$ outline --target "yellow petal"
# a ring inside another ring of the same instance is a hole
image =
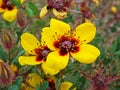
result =
[[[66,82],[62,82],[60,86],[60,90],[70,90],[70,89],[73,84],[70,82],[64,81]],[[75,90],[77,89],[73,89],[71,90]]]
[[[6,10],[1,8],[0,9],[0,13],[4,12]]]
[[[97,0],[92,0],[96,5],[97,7],[99,5],[99,1]]]
[[[67,35],[69,31],[70,33],[70,28],[69,24],[66,23],[62,21],[55,19],[51,19],[50,24],[50,28],[52,32],[57,33],[57,35],[63,35],[67,33]]]
[[[99,49],[94,46],[87,44],[83,44],[85,45],[81,45],[80,48],[80,52],[76,53],[71,53],[72,56],[81,63],[88,64],[95,62],[95,61],[100,54],[100,53]]]
[[[21,4],[22,3],[26,0],[20,0]]]
[[[86,42],[84,43],[87,43],[91,41],[92,39],[93,41],[93,37],[94,38],[96,33],[96,29],[95,25],[89,22],[88,23],[84,23],[76,27],[74,34],[77,36],[75,36],[76,38],[81,37],[79,38],[81,42],[84,41]]]
[[[67,12],[63,11],[65,12],[59,12],[55,9],[53,9],[53,12],[54,16],[55,16],[59,19],[63,19],[67,17]]]
[[[11,70],[15,73],[18,71],[18,67],[16,65],[12,64],[10,66]]]
[[[91,24],[91,21],[89,19],[85,18],[85,22],[88,23],[90,22]]]
[[[70,28],[69,24],[67,24],[59,20],[53,19],[51,19],[50,24],[50,28],[48,27],[43,28],[42,33],[42,38],[45,42],[45,43],[51,50],[55,50],[54,46],[53,46],[55,39],[56,41],[59,37],[59,35],[65,35],[67,32],[67,35],[70,30]]]
[[[69,59],[69,54],[68,54],[64,56],[60,56],[59,52],[57,51],[53,51],[55,52],[50,52],[52,53],[48,54],[47,58],[46,63],[49,68],[60,70],[65,68],[67,66]]]
[[[26,80],[26,82],[32,86],[32,87],[36,87],[37,84],[41,84],[42,82],[42,78],[38,75],[34,73],[30,73],[29,75],[28,73],[28,76]]]
[[[112,5],[111,10],[115,15],[117,12],[117,8],[114,6],[113,7]]]
[[[22,65],[37,65],[41,63],[41,61],[36,61],[36,56],[20,56],[18,59],[19,63]]]
[[[6,21],[11,22],[16,19],[17,11],[18,11],[17,8],[14,7],[12,10],[5,10],[4,15],[3,13],[3,17]]]
[[[31,50],[35,50],[34,49],[39,47],[40,43],[39,42],[36,38],[37,37],[33,37],[35,36],[29,33],[23,33],[21,36],[21,44],[24,49],[25,50],[30,53],[32,53]]]
[[[4,62],[1,60],[0,58],[0,62]]]
[[[40,18],[44,18],[47,13],[48,13],[47,6],[44,6],[41,10],[39,14]]]
[[[49,68],[46,64],[45,61],[43,64],[42,62],[42,66],[41,64],[43,70],[46,75],[48,74],[49,75],[53,75],[57,74],[60,70],[54,69]]]
[[[0,5],[1,5],[3,0],[0,0]]]
[[[49,27],[46,27],[42,29],[42,45],[45,40],[45,44],[52,50],[56,50],[55,49],[53,44],[55,40],[54,35],[54,34],[50,29]]]

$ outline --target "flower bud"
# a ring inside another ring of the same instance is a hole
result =
[[[27,22],[26,16],[25,15],[22,11],[18,10],[17,15],[16,21],[18,28],[22,28],[21,29],[25,27]]]
[[[0,61],[0,86],[3,87],[9,85],[11,82],[12,84],[12,82],[14,78],[14,74],[10,68],[8,64],[7,64],[1,60]]]
[[[9,32],[5,31],[7,30],[2,30],[0,37],[3,47],[8,50],[12,48],[13,46],[13,41],[12,37]]]

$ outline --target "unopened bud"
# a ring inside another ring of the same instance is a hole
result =
[[[22,11],[18,10],[17,15],[16,21],[18,28],[22,28],[21,29],[25,27],[27,22],[26,16],[25,15]]]
[[[12,48],[13,46],[13,40],[11,34],[5,30],[2,30],[0,37],[3,47],[8,50]]]
[[[0,86],[3,87],[7,86],[12,83],[13,79],[14,79],[14,74],[10,68],[8,64],[7,64],[1,60],[0,61]]]

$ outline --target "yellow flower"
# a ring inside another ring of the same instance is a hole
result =
[[[13,72],[16,73],[18,72],[18,67],[16,65],[12,64],[11,63],[10,67]]]
[[[35,89],[37,84],[39,84],[39,86],[42,82],[43,81],[41,77],[38,75],[34,73],[32,73],[28,74],[28,75],[25,82],[23,83],[22,84],[22,90],[34,90]]]
[[[99,49],[87,43],[94,39],[96,32],[96,28],[93,23],[87,22],[89,23],[84,23],[76,27],[75,30],[71,31],[70,32],[70,28],[69,24],[63,22],[55,19],[51,19],[50,23],[50,27],[47,27],[43,28],[42,33],[42,40],[44,40],[46,45],[53,51],[49,53],[46,60],[46,65],[51,68],[59,69],[63,69],[67,66],[69,59],[70,55],[71,56],[80,62],[85,64],[89,64],[94,62],[100,54],[100,53]]]
[[[55,0],[57,1],[52,0],[48,0],[47,3],[48,4],[44,6],[41,10],[39,14],[40,18],[44,18],[46,14],[50,11],[52,11],[53,15],[57,18],[59,19],[63,19],[67,17],[67,13],[70,7],[73,6],[74,8],[75,4],[73,0]]]
[[[37,65],[42,63],[42,68],[46,75],[47,74],[53,75],[58,73],[60,71],[55,69],[49,68],[46,64],[46,59],[47,55],[52,51],[45,45],[43,45],[45,44],[41,42],[41,44],[32,34],[28,33],[25,33],[21,35],[21,44],[24,49],[27,53],[27,55],[25,56],[20,56],[18,59],[19,63],[22,65],[27,65],[25,64],[30,65]]]
[[[65,81],[66,82],[62,82],[60,86],[60,90],[69,90],[73,84],[71,82]],[[76,90],[76,88],[75,88],[71,90]]]
[[[54,17],[55,15],[58,19],[62,19],[67,17],[67,12],[65,11],[57,11],[57,10],[53,8],[52,10]],[[47,9],[47,6],[44,6],[41,10],[39,14],[40,18],[44,18],[49,11],[49,9]]]
[[[92,0],[96,5],[97,7],[99,4],[99,0]]]
[[[117,12],[117,8],[114,6],[113,7],[112,5],[111,10],[115,15]]]
[[[0,0],[0,12],[2,13],[3,11],[3,17],[6,21],[11,22],[14,20],[15,20],[17,13],[18,10],[17,7],[12,4],[10,0]],[[24,0],[19,0],[22,2],[20,3],[24,2]]]

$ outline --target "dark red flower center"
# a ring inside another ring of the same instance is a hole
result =
[[[41,60],[46,61],[46,59],[47,55],[52,51],[46,46],[41,46],[43,47],[37,48],[34,50],[36,55],[37,55],[36,60],[37,61],[43,61]]]
[[[59,37],[61,38],[57,40],[54,42],[54,47],[60,50],[59,52],[61,56],[62,54],[63,56],[68,54],[70,52],[75,53],[79,51],[80,50],[79,45],[79,40],[78,39],[66,36],[62,35],[64,36]]]
[[[2,9],[6,9],[11,10],[15,7],[14,6],[10,1],[11,0],[2,0],[2,5],[0,6]]]

